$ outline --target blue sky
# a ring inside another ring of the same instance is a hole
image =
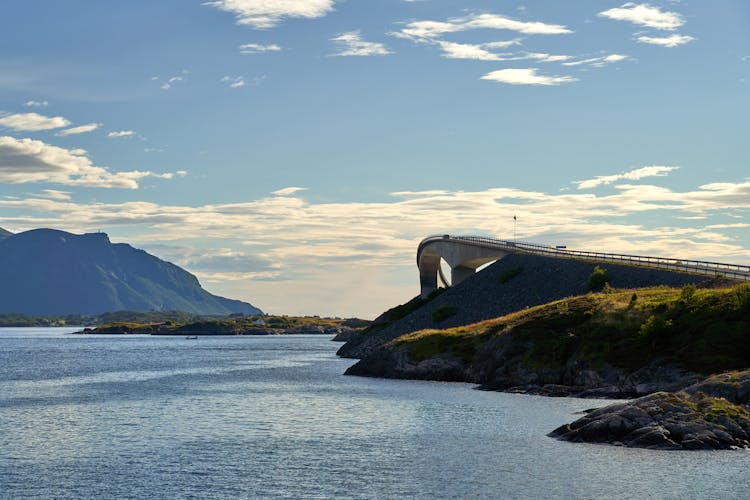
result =
[[[212,292],[247,300],[272,313],[373,316],[419,292],[414,255],[420,238],[437,233],[512,236],[512,215],[518,215],[518,239],[585,249],[750,263],[750,235],[747,220],[750,197],[748,122],[750,97],[750,4],[743,0],[630,2],[602,0],[568,2],[526,1],[284,0],[132,0],[5,0],[0,23],[0,227],[15,231],[48,226],[80,233],[98,230],[188,268]]]

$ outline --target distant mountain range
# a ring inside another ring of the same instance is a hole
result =
[[[104,232],[79,235],[51,229],[38,229],[15,234],[0,228],[0,313],[22,313],[36,315],[93,314],[122,310],[145,311],[179,310],[197,314],[214,315],[225,315],[234,313],[259,314],[261,310],[248,303],[216,296],[203,289],[195,276],[175,265],[123,243],[113,244]]]

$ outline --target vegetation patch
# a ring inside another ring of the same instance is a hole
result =
[[[397,345],[408,345],[410,359],[416,362],[443,354],[449,354],[467,363],[472,360],[477,349],[486,340],[486,336],[474,334],[461,328],[448,330],[423,330],[400,337],[393,342]]]

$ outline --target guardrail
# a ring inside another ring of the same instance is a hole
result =
[[[487,248],[493,248],[516,252],[605,263],[612,263],[699,274],[710,276],[721,276],[750,282],[750,266],[704,261],[645,256],[571,250],[536,244],[509,241],[485,237],[466,236],[435,235],[426,238],[420,243],[417,254],[417,259],[426,245],[439,241],[457,241]]]

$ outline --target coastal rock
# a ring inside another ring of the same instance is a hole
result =
[[[736,371],[722,373],[711,376],[704,380],[685,388],[685,392],[692,394],[701,392],[711,396],[724,398],[733,403],[748,406],[750,406],[750,370]]]
[[[345,375],[352,375],[404,379],[450,381],[469,382],[464,364],[460,360],[449,354],[432,357],[419,361],[413,360],[405,350],[392,350],[380,349],[371,354],[367,359],[360,361],[346,370]]]
[[[699,392],[694,394],[658,392],[626,403],[618,403],[594,410],[574,422],[556,429],[548,435],[564,441],[618,444],[630,447],[669,450],[726,449],[750,448],[750,412],[722,398],[711,397]]]

